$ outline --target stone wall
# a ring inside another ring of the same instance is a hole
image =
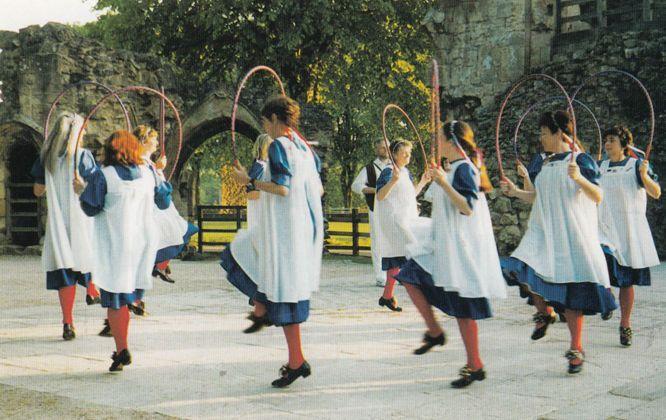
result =
[[[542,65],[550,61],[550,42],[554,20],[554,16],[548,6],[554,2],[543,0],[480,0],[476,1],[440,0],[438,8],[430,11],[423,20],[432,37],[436,54],[441,67],[441,83],[445,94],[455,98],[471,96],[479,99],[484,106],[490,102],[497,89],[498,84],[508,84],[523,74],[526,68]]]

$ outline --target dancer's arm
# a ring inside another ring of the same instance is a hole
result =
[[[646,190],[647,194],[651,197],[655,199],[659,199],[661,194],[660,184],[653,178],[650,169],[648,160],[643,160],[640,164],[639,168],[640,178],[643,186]]]
[[[442,188],[449,198],[454,206],[464,215],[468,216],[473,213],[473,209],[466,197],[455,189],[449,182],[446,176],[446,172],[442,168],[436,167],[431,169],[430,173],[433,180]]]
[[[377,182],[377,192],[376,197],[378,201],[382,201],[388,197],[391,191],[396,184],[399,180],[401,175],[400,170],[397,166],[393,165],[391,169],[382,171],[380,178]]]
[[[45,180],[45,169],[41,162],[39,158],[34,162],[31,172],[31,175],[34,180],[33,189],[33,194],[38,197],[42,196],[46,193]]]
[[[519,189],[510,179],[506,178],[500,181],[500,186],[503,194],[509,197],[514,197],[528,203],[533,203],[536,198],[536,191],[528,191]]]
[[[415,187],[415,195],[418,196],[422,190],[427,184],[431,182],[432,178],[431,177],[430,171],[425,171],[427,172],[424,172],[419,182]]]
[[[596,183],[600,175],[597,164],[588,156],[581,153],[574,162],[569,163],[568,168],[568,175],[581,189],[587,197],[597,204],[601,203],[603,199],[603,190]]]
[[[517,164],[517,172],[519,177],[522,178],[523,182],[523,190],[528,191],[534,191],[535,189],[530,177],[528,169],[521,163],[519,161]]]

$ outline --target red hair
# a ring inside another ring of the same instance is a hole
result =
[[[107,139],[104,144],[104,164],[107,166],[116,164],[127,165],[125,166],[142,164],[142,159],[141,154],[142,150],[141,145],[137,138],[131,132],[124,130],[119,130],[112,133]]]

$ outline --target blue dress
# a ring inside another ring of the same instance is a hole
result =
[[[220,265],[226,272],[228,281],[249,299],[249,304],[253,305],[255,300],[266,306],[268,319],[276,326],[282,326],[301,323],[306,321],[309,315],[310,300],[303,300],[296,302],[271,302],[264,293],[260,292],[256,282],[249,277],[234,258],[231,252],[231,247],[226,247],[220,256]],[[281,143],[274,140],[269,147],[269,165],[272,182],[290,189],[292,175],[286,151]],[[315,155],[315,163],[320,171],[320,159]],[[310,217],[315,218],[311,210]],[[253,175],[257,175],[256,171],[252,171]],[[298,147],[302,146],[296,143]]]
[[[620,265],[610,248],[606,245],[602,245],[609,272],[610,280],[612,286],[621,288],[634,286],[651,286],[651,273],[649,267],[639,268],[634,268]],[[637,158],[634,171],[639,188],[644,188],[644,184],[640,174],[640,169],[643,159]],[[622,167],[626,165],[630,157],[628,157],[621,161],[609,163],[609,167]],[[653,171],[651,165],[648,171],[648,176],[658,182],[658,177]]]
[[[610,312],[618,307],[611,292],[600,284],[591,282],[580,282],[564,283],[548,282],[538,276],[534,269],[519,259],[512,257],[506,257],[501,259],[502,270],[508,285],[520,287],[521,297],[530,298],[529,291],[540,296],[558,312],[562,312],[566,309],[579,310],[586,315]],[[582,153],[575,158],[580,169],[581,175],[591,182],[597,185],[600,175],[599,167],[589,155]],[[570,158],[570,152],[550,155],[549,161],[554,162]],[[534,182],[541,171],[539,170],[535,175]],[[528,304],[532,304],[531,299],[528,299]]]
[[[91,273],[83,273],[67,268],[47,271],[46,276],[46,286],[47,290],[58,290],[64,287],[72,286],[78,284],[87,288],[91,280]],[[89,150],[83,149],[78,165],[78,171],[83,180],[87,182],[90,178],[93,172],[97,171],[98,167],[94,157]],[[35,184],[46,185],[46,171],[41,159],[38,158],[33,165],[30,172]]]
[[[423,269],[414,259],[409,259],[402,267],[396,278],[400,283],[408,283],[419,287],[429,304],[439,309],[450,316],[478,320],[492,317],[492,311],[488,299],[484,297],[462,297],[456,292],[447,290],[434,284],[432,275]],[[465,197],[471,209],[478,199],[480,191],[476,181],[474,172],[468,163],[463,163],[455,169],[453,177],[452,187],[459,193]]]
[[[95,216],[103,211],[107,189],[106,179],[102,171],[97,171],[89,178],[87,186],[80,198],[81,206],[84,212],[89,216]],[[138,300],[143,300],[144,289],[137,289],[131,293],[115,293],[100,289],[101,297],[101,305],[106,308],[119,309]],[[172,185],[167,182],[163,182],[155,187],[154,201],[158,208],[162,210],[168,208],[171,202]],[[142,175],[139,167],[135,165],[128,166],[120,165],[114,165],[115,170],[121,180],[128,181],[139,179]]]

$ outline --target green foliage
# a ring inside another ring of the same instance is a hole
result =
[[[220,83],[233,86],[245,70],[260,64],[270,65],[281,75],[291,96],[303,103],[315,104],[329,116],[333,126],[321,128],[331,132],[329,166],[337,175],[329,179],[341,193],[327,202],[332,206],[351,206],[350,186],[356,173],[373,156],[372,143],[381,136],[381,113],[386,103],[393,102],[404,108],[419,126],[424,140],[428,140],[428,88],[424,82],[429,81],[430,38],[419,22],[436,0],[284,0],[277,2],[250,0],[98,0],[97,9],[106,11],[97,22],[85,26],[85,32],[112,47],[159,54],[174,62],[195,78],[202,93],[210,86]],[[395,114],[390,114],[389,124],[391,134],[409,138],[414,136],[398,124]],[[252,91],[262,93],[256,80],[247,92],[247,101],[252,101]]]

